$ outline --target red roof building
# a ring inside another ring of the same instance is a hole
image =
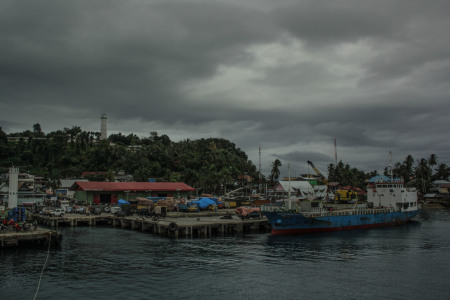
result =
[[[88,182],[78,181],[74,183],[75,190],[90,191],[131,191],[135,192],[142,191],[181,191],[186,192],[191,191],[195,191],[195,189],[189,186],[184,183],[178,182]]]
[[[196,191],[195,189],[184,183],[178,182],[92,182],[76,181],[71,188],[76,191],[74,197],[81,202],[101,204],[113,204],[117,203],[118,199],[131,200],[141,197],[187,197],[188,193]]]

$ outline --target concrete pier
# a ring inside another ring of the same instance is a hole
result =
[[[166,217],[155,220],[150,217],[140,217],[136,216],[120,217],[105,213],[96,216],[92,215],[88,216],[75,214],[68,214],[63,217],[52,217],[39,215],[35,215],[39,223],[53,228],[57,228],[61,226],[110,226],[117,228],[136,230],[149,233],[160,236],[166,236],[176,238],[182,237],[187,238],[206,238],[214,236],[222,236],[236,234],[267,232],[271,231],[266,217],[245,219],[243,220],[236,215],[232,209],[228,211],[191,213],[178,212],[168,213]],[[222,218],[226,215],[231,215],[231,218]]]
[[[27,246],[40,246],[45,248],[49,246],[49,242],[51,247],[57,247],[61,246],[62,239],[62,235],[55,231],[43,228],[39,228],[33,231],[23,232],[8,232],[0,234],[0,244],[1,248],[6,248]]]

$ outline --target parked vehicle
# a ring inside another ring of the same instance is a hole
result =
[[[112,207],[110,209],[110,213],[115,214],[116,212],[120,212],[122,211],[121,207],[117,206]]]
[[[86,207],[82,206],[77,206],[76,209],[76,213],[81,214],[85,214],[86,212]]]
[[[56,209],[55,209],[50,212],[50,216],[53,217],[63,217],[65,212],[63,209],[58,208]]]
[[[45,207],[38,213],[41,215],[47,216],[50,215],[50,214],[52,210],[53,209],[49,207]]]
[[[96,215],[100,215],[102,211],[102,207],[97,205],[98,206],[95,206],[91,207],[90,212],[92,214]]]

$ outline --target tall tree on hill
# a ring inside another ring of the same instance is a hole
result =
[[[430,189],[431,185],[432,170],[431,169],[426,159],[422,158],[418,163],[418,164],[415,168],[415,177],[416,179],[415,186],[425,194]]]
[[[45,136],[46,135],[42,132],[41,125],[38,123],[37,123],[33,125],[33,129],[34,137],[41,137],[41,138]]]
[[[436,165],[437,165],[438,158],[437,158],[436,154],[431,154],[428,160],[428,164],[432,167]]]
[[[413,171],[414,164],[414,160],[412,156],[408,155],[403,162],[403,163],[398,162],[394,164],[394,166],[393,170],[394,176],[402,178],[405,184],[405,185],[409,185],[411,181],[414,177],[414,169]]]
[[[53,194],[55,194],[56,190],[60,187],[61,187],[61,180],[60,182],[61,175],[56,171],[52,171],[49,175],[48,180],[47,187],[52,189]]]
[[[450,169],[446,164],[442,163],[438,166],[436,173],[432,176],[433,181],[434,180],[448,180],[448,179],[450,175]]]
[[[280,177],[280,172],[279,167],[283,166],[282,165],[280,160],[279,159],[275,159],[275,160],[272,164],[272,168],[270,177],[270,181],[272,185],[272,187],[277,180],[278,182],[279,175]]]

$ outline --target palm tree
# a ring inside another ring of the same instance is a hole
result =
[[[433,175],[433,179],[436,180],[443,179],[441,180],[446,180],[449,178],[450,174],[450,168],[444,163],[440,163],[437,169],[437,172]]]
[[[55,191],[60,187],[61,187],[60,175],[56,171],[52,171],[49,176],[49,180],[47,184],[47,187],[51,188],[54,195],[55,193]]]
[[[272,185],[273,185],[276,180],[277,182],[280,174],[279,166],[280,168],[282,165],[280,160],[278,159],[276,159],[272,164],[272,168],[270,177],[270,181]]]

